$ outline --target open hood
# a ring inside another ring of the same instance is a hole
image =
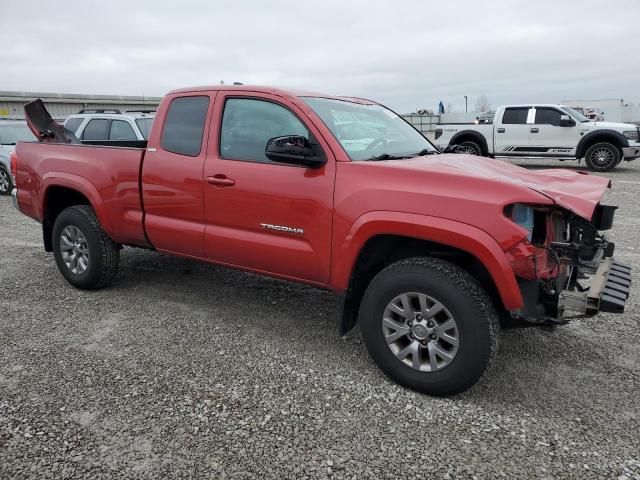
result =
[[[73,133],[54,121],[46,109],[41,99],[37,99],[26,104],[24,108],[27,124],[30,129],[40,142],[67,143],[72,143],[76,144],[80,143]]]

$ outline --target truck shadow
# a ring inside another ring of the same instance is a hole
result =
[[[231,330],[240,325],[243,331],[256,335],[268,342],[281,342],[313,364],[324,364],[324,370],[333,369],[343,375],[360,377],[358,381],[373,382],[380,388],[393,387],[393,382],[385,377],[370,359],[356,329],[343,339],[337,336],[341,302],[339,297],[331,293],[292,283],[140,250],[128,249],[123,252],[123,267],[117,282],[110,290],[113,295],[121,295],[125,301],[135,303],[137,297],[144,294],[149,302],[158,304],[185,323],[205,320],[206,325],[200,334],[198,348],[211,349],[217,348],[206,337],[211,326]],[[623,415],[635,401],[622,391],[600,386],[611,385],[611,377],[619,377],[622,384],[628,381],[628,371],[613,362],[596,338],[581,336],[579,328],[574,328],[573,324],[550,333],[534,329],[509,330],[503,332],[498,356],[492,369],[476,387],[451,400],[494,408],[498,405],[514,413],[529,407],[555,416],[562,412],[561,406],[578,413],[608,403],[612,413],[604,412],[603,422],[608,415]],[[415,393],[415,401],[428,403],[435,399]],[[177,329],[159,339],[190,334]],[[181,345],[189,345],[189,338],[181,338]]]

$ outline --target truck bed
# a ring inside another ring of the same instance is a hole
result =
[[[55,198],[56,189],[66,187],[81,192],[93,206],[104,229],[114,241],[119,243],[146,246],[147,242],[143,225],[143,213],[140,189],[140,174],[145,148],[100,146],[96,145],[68,144],[46,142],[40,143],[21,142],[17,146],[18,168],[17,175],[20,186],[17,197],[20,207],[24,213],[39,221],[44,219],[44,211]],[[50,190],[50,185],[57,185]]]

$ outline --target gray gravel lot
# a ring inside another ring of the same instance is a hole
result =
[[[624,315],[603,314],[596,318],[576,321],[551,333],[534,329],[503,332],[497,364],[479,386],[456,398],[436,399],[405,390],[384,377],[370,360],[356,330],[344,339],[337,336],[340,301],[331,293],[136,249],[123,250],[121,271],[114,286],[98,292],[83,292],[70,287],[58,272],[52,256],[42,250],[40,225],[14,211],[8,198],[0,197],[0,478],[164,478],[185,477],[224,478],[640,478],[640,333],[638,329],[640,209],[640,161],[616,170],[608,201],[621,205],[611,237],[617,242],[617,258],[635,266],[635,289]]]

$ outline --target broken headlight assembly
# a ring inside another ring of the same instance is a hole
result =
[[[565,323],[571,317],[568,312],[578,314],[572,316],[590,316],[605,304],[602,288],[594,295],[594,280],[589,286],[588,280],[603,268],[603,263],[612,263],[614,245],[599,231],[611,228],[615,206],[598,205],[591,219],[585,219],[565,209],[552,206],[514,204],[506,207],[503,213],[514,223],[523,229],[523,237],[505,252],[517,278],[523,296],[524,306],[516,316],[529,322],[550,324]]]

